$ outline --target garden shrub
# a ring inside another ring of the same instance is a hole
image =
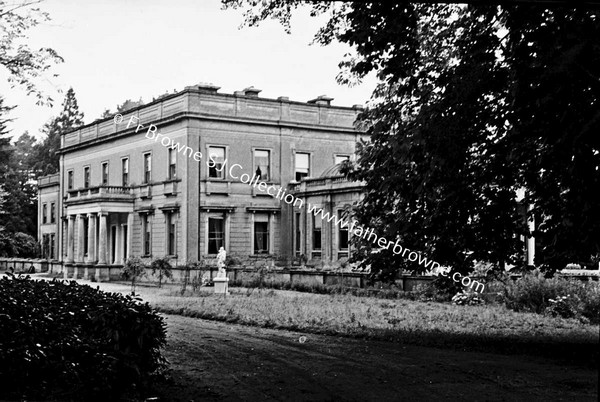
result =
[[[9,275],[0,279],[0,384],[0,399],[115,400],[134,385],[143,386],[155,375],[159,375],[166,367],[166,361],[159,350],[166,345],[166,327],[161,316],[150,308],[149,303],[142,304],[139,299],[116,293],[108,293],[75,282],[47,281],[34,281],[27,277]]]
[[[162,288],[162,283],[163,277],[173,280],[173,276],[172,267],[169,261],[170,257],[162,257],[156,258],[151,262],[150,267],[152,271],[150,272],[154,276],[158,276],[159,282],[158,286]]]
[[[528,311],[541,314],[545,313],[553,315],[559,315],[565,318],[584,318],[593,323],[599,323],[600,303],[600,292],[598,283],[567,279],[557,276],[547,278],[538,269],[529,273],[525,273],[522,277],[515,281],[509,281],[504,292],[506,306],[516,311]]]
[[[476,292],[468,291],[464,290],[454,295],[451,300],[453,304],[460,305],[477,305],[484,304],[484,301],[480,294]]]

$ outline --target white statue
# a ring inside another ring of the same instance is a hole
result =
[[[226,256],[226,252],[224,248],[220,247],[217,257],[217,265],[218,269],[217,278],[225,278],[226,276],[225,264]]]

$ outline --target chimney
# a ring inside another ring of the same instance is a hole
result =
[[[321,95],[316,98],[308,101],[307,103],[312,104],[323,105],[327,106],[331,106],[331,102],[334,98],[329,97],[325,95]]]
[[[253,87],[254,86],[251,86],[246,88],[241,91],[236,91],[235,90],[234,95],[238,96],[257,97],[261,90]]]
[[[195,86],[189,87],[190,88],[198,89],[200,92],[205,93],[211,93],[216,94],[220,87],[216,86],[211,83],[200,83]]]

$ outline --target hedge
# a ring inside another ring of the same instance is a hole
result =
[[[28,277],[8,275],[0,279],[0,384],[0,398],[20,399],[33,398],[79,400],[104,400],[117,398],[133,386],[143,387],[153,375],[160,375],[166,368],[167,361],[161,354],[161,348],[166,345],[166,325],[161,317],[149,305],[130,295],[103,292],[96,288],[72,282],[52,281],[35,281]]]

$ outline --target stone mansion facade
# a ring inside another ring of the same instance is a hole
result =
[[[233,177],[229,167],[237,163],[238,174],[258,175],[260,179],[333,213],[341,213],[360,198],[361,184],[346,181],[339,173],[339,163],[354,158],[356,144],[363,134],[353,127],[361,106],[341,107],[331,105],[331,98],[320,96],[308,102],[294,102],[285,97],[270,99],[259,97],[259,90],[251,87],[233,94],[218,93],[218,86],[196,85],[125,112],[122,117],[99,120],[61,136],[60,173],[42,178],[38,181],[39,223],[38,233],[45,258],[61,262],[66,276],[94,276],[98,280],[106,280],[116,275],[126,258],[136,256],[146,259],[169,256],[174,267],[202,260],[213,260],[221,246],[242,266],[254,266],[301,258],[310,264],[327,268],[341,265],[351,254],[348,232],[307,214],[305,208],[294,207]],[[202,160],[149,138],[147,128],[154,124],[160,134],[203,155]]]

